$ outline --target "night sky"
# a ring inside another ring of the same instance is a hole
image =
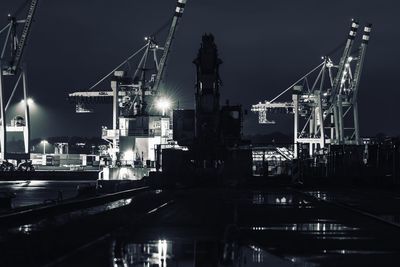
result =
[[[214,33],[222,61],[221,76],[224,85],[221,90],[221,103],[230,98],[230,104],[241,103],[245,109],[250,109],[251,105],[263,100],[272,98],[309,70],[320,63],[321,57],[344,41],[348,33],[351,18],[358,18],[362,26],[368,22],[374,23],[374,27],[366,58],[359,96],[361,135],[368,136],[381,132],[391,135],[398,135],[400,131],[396,110],[400,96],[398,82],[400,51],[399,2],[394,0],[349,0],[345,1],[297,0],[268,1],[264,0],[188,0],[187,8],[178,30],[168,64],[166,78],[167,86],[183,108],[193,108],[195,69],[191,61],[195,58],[203,33]],[[74,114],[75,107],[66,101],[68,92],[86,89],[144,44],[143,37],[159,28],[172,15],[176,0],[149,0],[143,1],[121,0],[41,0],[24,59],[28,63],[30,94],[35,101],[32,111],[32,137],[65,136],[100,136],[101,125],[111,125],[111,106],[104,105],[98,107],[95,114]],[[292,129],[290,116],[273,126],[257,125],[257,115],[249,112],[244,124],[246,134],[267,133],[275,131],[291,133]],[[0,0],[0,27],[5,27],[7,14],[18,7],[25,0]],[[15,112],[19,108],[16,102],[11,111]],[[102,88],[109,89],[109,83],[104,83]]]

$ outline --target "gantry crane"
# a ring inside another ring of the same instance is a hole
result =
[[[27,80],[25,66],[21,63],[34,18],[35,13],[38,5],[38,0],[32,0],[26,3],[13,15],[8,15],[8,23],[0,32],[0,34],[6,33],[0,57],[0,120],[1,120],[0,135],[1,158],[6,159],[8,158],[6,146],[7,132],[22,132],[24,137],[25,158],[29,158],[30,126]],[[24,106],[24,119],[16,121],[7,127],[6,123],[6,112],[13,98],[15,93],[22,79],[23,86]],[[6,78],[10,79],[13,84],[13,88],[6,105],[4,105],[4,100],[6,89],[6,84],[4,81]],[[26,9],[27,5],[27,14],[22,18],[18,17],[20,12]]]
[[[135,160],[139,158],[143,161],[149,160],[154,161],[149,150],[154,150],[155,145],[164,142],[167,137],[169,129],[169,118],[165,118],[155,111],[153,106],[155,101],[159,96],[167,61],[179,22],[184,12],[187,0],[178,0],[176,5],[174,14],[170,23],[167,37],[163,45],[158,44],[156,34],[152,34],[144,38],[146,44],[136,51],[86,91],[80,91],[69,94],[69,99],[76,103],[76,112],[81,113],[85,113],[93,111],[88,108],[88,104],[105,103],[112,103],[113,107],[113,121],[112,130],[103,126],[102,138],[110,143],[110,155],[112,159],[112,165],[115,166],[129,160]],[[136,57],[141,54],[141,56],[136,68],[132,74],[120,70],[126,65],[130,63]],[[111,76],[111,90],[95,90],[99,85]],[[146,147],[146,152],[137,150],[139,146]]]
[[[276,123],[267,119],[268,112],[280,110],[286,113],[294,113],[294,152],[297,159],[297,145],[302,144],[308,145],[309,155],[313,156],[317,153],[323,153],[329,144],[354,145],[360,144],[358,105],[357,99],[361,74],[372,27],[371,23],[364,27],[364,33],[358,50],[354,54],[352,50],[359,25],[357,21],[352,20],[351,27],[342,55],[337,65],[329,56],[322,57],[323,62],[314,68],[270,101],[261,102],[252,106],[252,111],[259,113],[259,122],[265,124]],[[274,102],[288,92],[292,92],[292,101],[282,102]]]

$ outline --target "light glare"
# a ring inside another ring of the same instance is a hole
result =
[[[171,107],[171,101],[169,99],[165,98],[163,98],[159,99],[156,103],[156,107],[160,110],[164,112]]]
[[[28,98],[27,102],[28,100],[28,105],[33,105],[34,104],[34,100],[32,98]],[[25,100],[23,98],[21,101],[22,104],[25,104]]]

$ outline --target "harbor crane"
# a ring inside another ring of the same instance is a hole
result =
[[[359,26],[357,21],[353,20],[351,26],[343,52],[338,63],[334,63],[333,59],[328,56],[322,57],[322,62],[291,85],[271,100],[262,102],[252,106],[252,111],[258,113],[260,124],[274,124],[275,122],[268,119],[268,113],[280,111],[294,115],[294,154],[297,159],[298,145],[307,145],[310,156],[323,153],[327,150],[329,145],[360,145],[358,103],[357,102],[360,80],[367,48],[372,28],[371,23],[365,26],[360,46],[356,52],[352,51]],[[276,101],[288,92],[292,92],[292,101],[283,102]]]
[[[27,77],[25,65],[21,64],[33,21],[38,5],[39,0],[32,0],[27,2],[14,14],[8,14],[8,24],[0,30],[0,34],[5,34],[4,42],[2,48],[0,56],[0,119],[1,123],[0,130],[0,135],[1,159],[7,159],[13,156],[8,153],[6,148],[7,132],[18,132],[23,134],[25,153],[22,157],[29,160],[30,134],[30,124]],[[20,117],[12,121],[11,125],[6,125],[6,112],[21,82],[22,81],[24,112],[24,118]],[[9,99],[4,106],[5,101],[6,85],[9,84],[4,82],[7,78],[13,86]],[[27,10],[26,16],[19,16],[22,11]]]
[[[169,28],[165,43],[160,43],[157,39],[157,35],[162,29],[144,38],[145,44],[87,90],[74,92],[69,94],[68,98],[76,104],[76,113],[87,113],[93,111],[88,107],[92,104],[105,103],[113,103],[113,121],[112,130],[103,126],[102,138],[108,142],[110,146],[109,154],[112,160],[112,167],[140,161],[149,163],[155,162],[154,154],[154,147],[159,144],[164,144],[170,136],[170,121],[164,110],[162,115],[155,110],[156,103],[161,97],[160,93],[171,48],[179,22],[184,12],[187,0],[177,0],[174,13],[171,20],[164,26]],[[123,71],[123,67],[131,63],[134,58],[140,58],[135,69],[130,73]],[[111,77],[111,90],[96,90],[98,86]]]

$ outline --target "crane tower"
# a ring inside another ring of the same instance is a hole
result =
[[[340,60],[336,64],[330,56],[323,57],[321,63],[271,100],[262,102],[252,106],[252,111],[259,113],[259,123],[264,124],[276,123],[268,118],[268,113],[279,111],[294,114],[294,153],[297,158],[297,146],[301,144],[308,145],[309,156],[324,152],[330,144],[341,145],[360,145],[358,103],[357,101],[361,74],[372,27],[371,23],[365,26],[360,46],[356,52],[352,51],[359,26],[357,21],[353,20],[350,29]],[[276,101],[288,92],[292,92],[292,100],[285,102]]]
[[[160,93],[170,51],[179,22],[184,12],[187,0],[177,0],[175,11],[170,21],[168,33],[164,43],[158,42],[156,34],[152,34],[144,38],[145,45],[136,51],[125,60],[86,91],[79,91],[69,94],[69,99],[76,103],[76,112],[81,113],[92,112],[88,107],[90,104],[107,103],[112,103],[113,109],[113,124],[111,128],[103,127],[102,138],[109,143],[109,154],[112,160],[111,167],[104,170],[120,173],[120,166],[129,167],[133,166],[140,167],[133,169],[140,170],[151,168],[155,165],[155,145],[164,144],[172,137],[170,126],[170,118],[165,113],[165,109],[161,112],[156,109],[156,101],[164,101],[162,105],[168,105]],[[140,57],[133,73],[122,70],[124,66],[131,63],[135,57]],[[99,84],[111,77],[111,90],[95,90]],[[105,175],[111,179],[122,178],[119,174]],[[135,173],[130,173],[125,176],[133,176],[137,177],[142,175]]]
[[[30,135],[30,123],[27,78],[25,65],[21,63],[36,11],[39,0],[32,0],[26,3],[28,8],[24,5],[14,15],[8,14],[8,22],[6,26],[0,30],[0,34],[6,33],[0,56],[0,120],[1,124],[0,129],[0,137],[1,159],[7,159],[11,157],[6,148],[7,132],[12,132],[23,133],[25,153],[21,158],[29,159]],[[6,112],[14,96],[16,91],[21,83],[22,80],[24,116],[12,121],[11,125],[7,125],[6,120]],[[6,104],[5,101],[6,85],[13,84],[10,96]],[[27,9],[26,15],[19,19],[19,12]],[[11,83],[4,83],[6,79],[10,80]]]

